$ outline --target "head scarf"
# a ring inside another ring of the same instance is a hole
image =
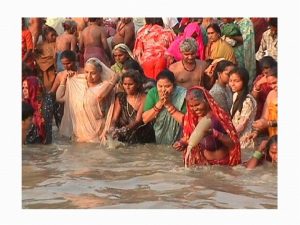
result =
[[[196,40],[198,46],[197,57],[202,60],[204,60],[205,56],[204,53],[205,47],[203,41],[202,33],[199,25],[197,22],[193,22],[193,23],[188,24],[184,30],[184,33],[180,36],[175,39],[171,44],[166,53],[174,57],[175,60],[178,61],[182,59],[182,54],[180,50],[180,44],[187,38],[188,38],[192,37]],[[195,37],[193,37],[193,35],[195,33],[198,35]]]
[[[133,60],[134,58],[133,54],[132,52],[126,44],[120,43],[121,44],[117,44],[116,47],[115,45],[112,51],[113,55],[114,53],[118,48],[122,50],[122,51],[127,53]]]
[[[238,136],[236,131],[232,123],[230,115],[221,108],[215,101],[208,91],[202,87],[198,86],[194,86],[187,91],[187,97],[192,90],[197,89],[202,91],[211,110],[211,112],[216,119],[220,121],[220,122],[227,134],[234,143],[229,152],[229,161],[228,165],[233,166],[239,164],[241,161],[241,155],[240,144]],[[198,116],[193,113],[191,109],[187,103],[187,112],[184,117],[183,128],[183,133],[185,137],[189,138],[194,130],[198,123]],[[189,165],[196,164],[202,165],[206,163],[206,160],[203,155],[202,150],[199,144],[192,150],[192,156]],[[183,154],[185,155],[186,150]]]
[[[44,140],[46,136],[45,125],[45,121],[43,117],[42,110],[44,89],[41,82],[37,77],[33,76],[29,76],[24,79],[24,81],[27,81],[29,97],[28,98],[23,100],[28,103],[32,106],[34,110],[33,119],[33,124],[37,127],[39,136],[40,136],[42,140]]]

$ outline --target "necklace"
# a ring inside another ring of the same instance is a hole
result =
[[[183,61],[182,59],[182,63],[184,70],[185,70],[189,72],[191,72],[195,70],[196,66],[196,61],[194,64],[192,69],[185,68],[187,67],[185,66]]]
[[[135,98],[134,105],[131,107],[133,108],[131,114],[129,111],[129,103],[127,99],[126,101],[126,109],[129,117],[132,117],[135,111],[134,106],[136,106],[137,100],[139,99],[140,93],[138,93]]]

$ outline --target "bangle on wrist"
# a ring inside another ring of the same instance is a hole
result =
[[[252,157],[258,159],[256,160],[260,160],[261,159],[263,155],[261,151],[256,150],[253,154]]]
[[[159,112],[160,110],[155,104],[153,108],[155,110],[153,111]]]

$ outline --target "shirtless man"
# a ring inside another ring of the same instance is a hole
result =
[[[30,18],[29,23],[29,27],[28,27],[32,35],[33,47],[34,51],[36,47],[39,39],[39,37],[42,33],[42,29],[43,25],[45,22],[46,21],[42,18],[34,17],[36,18]]]
[[[172,64],[168,67],[174,73],[176,81],[177,84],[188,89],[195,85],[206,86],[206,82],[204,82],[205,69],[207,68],[208,64],[204,61],[196,59],[196,56],[198,47],[196,42],[195,39],[191,38],[187,38],[182,42],[180,46],[180,50],[183,56],[182,60]]]
[[[105,28],[97,25],[98,18],[89,18],[89,25],[82,31],[80,41],[79,48],[82,55],[83,53],[84,60],[84,64],[90,57],[95,57],[102,61],[103,63],[109,67],[110,67],[110,63],[111,55],[108,45],[107,41],[107,37]]]
[[[124,43],[125,44],[132,50],[134,46],[135,36],[135,27],[132,18],[121,18],[121,19],[118,23],[116,29],[116,33],[113,37],[111,45],[113,50],[114,46],[120,43]]]
[[[77,25],[75,21],[71,20],[66,20],[63,24],[63,25],[65,32],[57,37],[56,40],[56,72],[60,72],[60,71],[64,70],[63,66],[61,63],[60,57],[62,52],[66,50],[70,50],[76,52],[77,50],[77,37],[75,36],[76,28],[77,30]]]

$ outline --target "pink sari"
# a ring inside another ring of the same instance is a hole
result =
[[[182,35],[177,37],[171,44],[166,53],[168,55],[169,55],[173,56],[176,61],[180,61],[182,59],[182,55],[180,51],[180,46],[181,42],[185,40],[186,38],[193,37],[196,41],[198,45],[197,58],[201,59],[199,60],[204,60],[205,58],[205,47],[203,41],[203,37],[199,24],[196,22],[194,22],[189,24],[185,27],[184,32]],[[196,38],[195,36],[196,34]]]
[[[58,101],[65,102],[64,113],[59,131],[61,135],[68,137],[74,136],[76,142],[85,142],[100,143],[104,144],[106,140],[106,134],[110,126],[114,105],[114,90],[103,100],[100,103],[98,96],[109,87],[110,83],[107,81],[114,72],[102,63],[102,70],[101,77],[104,81],[93,87],[88,87],[86,79],[84,74],[79,74],[67,79],[66,86],[59,86],[56,97]]]

